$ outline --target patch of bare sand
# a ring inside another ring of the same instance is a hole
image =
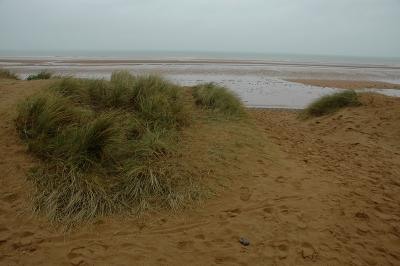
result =
[[[212,161],[218,169],[204,172],[204,176],[228,176],[231,180],[222,182],[228,187],[196,208],[176,213],[152,213],[141,219],[116,217],[103,219],[68,234],[61,233],[44,219],[32,216],[29,209],[28,189],[24,174],[34,162],[26,153],[13,128],[12,119],[15,102],[36,89],[41,83],[0,81],[0,132],[1,136],[0,165],[1,176],[0,197],[0,264],[13,265],[157,265],[310,265],[398,265],[400,261],[400,234],[399,221],[400,185],[398,180],[400,168],[400,100],[376,95],[362,97],[367,106],[343,110],[331,116],[307,121],[298,121],[296,112],[257,110],[250,111],[258,127],[254,134],[261,134],[264,143],[260,143],[256,154],[253,147],[246,147],[246,142],[236,144],[241,152],[237,155],[234,150],[224,154],[217,154],[222,147],[218,143],[234,134],[249,136],[247,131],[236,133],[234,125],[220,137],[217,130],[196,128],[187,133],[192,140],[183,149],[191,149],[190,143],[195,143],[193,170],[206,171],[201,166]],[[248,238],[251,244],[245,248],[238,242],[240,236]],[[197,144],[204,143],[204,138],[212,143],[207,148]],[[211,153],[210,158],[200,157],[201,152]]]
[[[396,84],[384,82],[372,81],[367,81],[345,80],[329,80],[307,79],[289,79],[288,81],[292,82],[301,83],[307,85],[322,87],[338,88],[347,89],[360,89],[369,88],[390,89],[400,89],[400,84]]]
[[[398,265],[400,258],[400,136],[400,99],[377,95],[368,94],[360,96],[364,106],[343,110],[333,115],[301,122],[295,113],[266,111],[257,111],[255,116],[260,126],[264,128],[266,134],[287,156],[287,160],[297,162],[296,173],[300,168],[307,173],[301,179],[301,197],[300,201],[285,200],[289,209],[297,208],[302,212],[310,230],[304,234],[299,234],[299,238],[308,239],[318,250],[318,260],[320,265]]]

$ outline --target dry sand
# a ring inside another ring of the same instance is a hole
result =
[[[330,80],[308,79],[289,79],[288,81],[300,83],[307,85],[311,85],[321,87],[337,88],[348,89],[361,89],[368,88],[389,89],[400,89],[400,84],[396,84],[384,82],[374,81],[368,81],[346,80]]]
[[[257,154],[245,154],[240,163],[228,164],[220,172],[229,172],[232,181],[227,189],[196,208],[174,214],[166,213],[154,213],[143,219],[117,217],[100,220],[93,225],[88,225],[68,234],[64,234],[48,223],[45,218],[33,216],[29,208],[29,187],[24,176],[34,162],[17,136],[12,121],[16,101],[35,91],[46,82],[0,81],[0,173],[0,265],[235,265],[400,265],[400,99],[377,95],[361,96],[365,106],[343,110],[331,116],[305,121],[298,120],[295,112],[251,109],[250,113],[262,135],[264,145]],[[246,248],[238,242],[240,237],[247,237],[251,243]]]

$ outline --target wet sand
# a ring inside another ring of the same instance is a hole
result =
[[[360,82],[356,80],[376,81],[375,84],[400,83],[400,65],[345,64],[298,62],[281,62],[254,60],[180,60],[148,60],[94,59],[90,60],[53,58],[29,59],[0,59],[0,67],[6,67],[15,72],[22,78],[41,70],[46,69],[58,75],[75,76],[85,78],[100,78],[109,79],[113,71],[120,70],[127,70],[135,74],[161,74],[172,81],[184,86],[191,86],[206,82],[213,82],[227,87],[235,92],[248,107],[282,108],[301,109],[314,100],[324,95],[339,92],[338,88],[328,88],[324,86],[313,86],[306,82],[302,83],[287,81],[292,80],[298,81],[322,79],[330,80],[332,86],[340,83],[332,81],[346,79],[348,82],[341,87],[356,83],[360,88],[362,84],[370,85],[370,82]],[[385,87],[375,91],[392,96],[400,96],[400,91],[394,91]],[[320,82],[314,85],[324,85]]]
[[[389,82],[400,81],[400,64],[377,64],[345,63],[317,62],[274,61],[260,60],[232,60],[210,59],[154,59],[150,60],[146,59],[108,59],[94,58],[90,59],[47,57],[30,58],[0,57],[0,67],[6,67],[11,69],[23,76],[35,71],[46,69],[53,71],[58,74],[70,74],[75,75],[108,77],[113,70],[124,69],[137,73],[155,73],[173,75],[193,74],[206,75],[212,74],[217,75],[233,75],[244,76],[249,75],[285,79],[326,79],[365,80],[384,81]]]
[[[281,66],[329,67],[354,68],[365,68],[388,69],[400,70],[400,64],[377,64],[343,63],[321,62],[306,62],[284,61],[253,60],[213,59],[79,59],[63,58],[51,57],[38,59],[26,58],[17,59],[15,58],[0,57],[0,64],[4,63],[8,64],[25,65],[49,64],[68,65],[127,65],[150,64],[158,65],[159,64],[182,64],[186,65],[195,64],[203,64],[240,65],[244,66],[249,65]]]
[[[368,88],[389,89],[400,89],[400,84],[395,84],[386,82],[372,81],[347,80],[330,80],[308,79],[290,79],[287,81],[294,82],[309,85],[321,87],[337,88],[346,89],[363,89]]]
[[[0,81],[0,170],[2,174],[0,181],[0,265],[126,265],[130,264],[151,265],[400,265],[400,184],[398,179],[400,171],[400,98],[393,98],[380,95],[362,95],[363,107],[345,109],[333,115],[307,121],[298,120],[296,112],[259,109],[249,110],[249,114],[259,130],[265,146],[257,154],[249,153],[246,160],[217,169],[221,173],[229,173],[231,182],[225,184],[225,189],[200,205],[177,213],[152,213],[143,220],[127,217],[108,217],[64,235],[44,218],[33,215],[30,208],[29,186],[25,179],[28,169],[37,163],[28,153],[16,134],[13,123],[15,105],[19,100],[46,85],[48,81]],[[239,242],[240,236],[250,240],[250,246],[242,246]],[[199,131],[195,133],[205,138],[214,136],[207,131]]]

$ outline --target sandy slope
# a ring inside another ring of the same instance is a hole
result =
[[[120,217],[104,219],[66,235],[49,225],[45,220],[31,215],[29,208],[28,188],[24,174],[34,162],[26,153],[13,128],[12,119],[15,101],[39,88],[43,82],[32,82],[0,81],[0,173],[0,265],[229,265],[400,265],[400,100],[376,95],[362,97],[366,106],[344,110],[332,116],[300,122],[296,117],[296,113],[283,111],[253,110],[251,114],[263,135],[264,144],[257,154],[242,154],[241,162],[227,163],[225,169],[218,170],[232,174],[228,189],[194,209],[175,214],[161,213],[152,214],[140,220]],[[252,241],[249,247],[242,247],[237,240],[243,236]]]

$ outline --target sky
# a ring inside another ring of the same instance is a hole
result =
[[[400,0],[171,0],[0,0],[0,50],[41,50],[123,50],[140,51],[144,50],[187,51],[212,51],[235,52],[334,55],[400,57]]]

